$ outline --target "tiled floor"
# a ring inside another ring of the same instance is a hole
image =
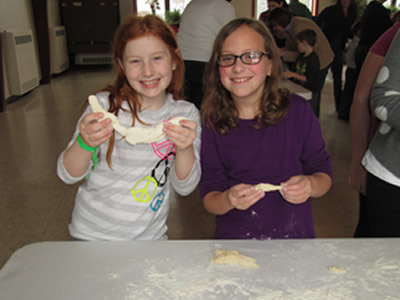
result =
[[[69,240],[67,225],[70,219],[77,185],[69,186],[61,182],[56,175],[56,161],[59,154],[64,148],[72,133],[84,100],[88,94],[95,92],[111,79],[109,70],[98,68],[84,68],[82,69],[71,69],[60,75],[53,77],[50,84],[40,86],[16,101],[6,106],[6,111],[0,114],[0,269],[15,250],[27,244],[47,240]],[[321,117],[321,122],[328,149],[332,157],[334,176],[334,186],[325,197],[313,200],[316,233],[318,237],[352,237],[356,223],[358,205],[356,192],[347,184],[346,175],[350,157],[349,148],[348,123],[337,119],[334,111],[331,82],[328,81],[324,89]],[[169,221],[169,239],[188,239],[211,238],[214,227],[214,218],[203,209],[197,190],[191,195],[183,199],[179,197],[173,197]]]

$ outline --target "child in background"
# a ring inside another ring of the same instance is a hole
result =
[[[347,59],[346,63],[347,65],[345,77],[345,84],[339,105],[338,112],[338,118],[344,120],[349,120],[350,112],[350,108],[353,100],[353,96],[357,81],[358,75],[357,69],[355,61],[355,49],[357,48],[360,38],[360,23],[358,22],[352,27],[353,37],[348,46],[347,51]]]
[[[320,68],[319,59],[313,48],[316,42],[316,35],[315,30],[307,29],[300,32],[296,35],[296,39],[298,50],[300,54],[294,66],[296,71],[285,70],[283,73],[283,77],[286,79],[292,79],[297,83],[314,92],[315,92],[318,87],[317,85],[318,73]]]
[[[322,197],[331,187],[331,170],[330,157],[326,150],[319,123],[308,103],[303,98],[278,89],[278,84],[281,74],[281,65],[278,50],[269,31],[260,21],[244,18],[240,18],[232,21],[223,27],[217,36],[209,63],[205,74],[206,88],[202,111],[202,139],[201,155],[202,177],[200,183],[200,192],[206,209],[217,216],[215,238],[224,239],[311,238],[315,236],[313,222],[310,197]],[[264,192],[254,187],[260,183],[267,183],[282,186],[280,191]]]
[[[187,118],[176,125],[165,122],[163,128],[164,138],[157,142],[131,145],[114,131],[109,118],[102,120],[104,113],[93,113],[89,106],[81,117],[72,138],[65,151],[61,153],[58,162],[58,175],[66,184],[73,184],[87,178],[78,190],[69,231],[73,239],[92,240],[150,240],[166,238],[166,224],[171,186],[181,195],[187,195],[195,189],[200,179],[199,151],[200,115],[194,105],[186,101],[178,100],[181,93],[185,66],[178,50],[174,33],[166,23],[156,16],[128,17],[119,27],[114,38],[113,51],[113,61],[116,72],[116,78],[113,84],[101,91],[96,95],[101,106],[116,116],[123,127],[146,127],[160,123],[172,117],[181,116]],[[98,157],[97,165],[91,161],[94,152],[93,162]]]

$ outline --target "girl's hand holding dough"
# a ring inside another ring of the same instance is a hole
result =
[[[227,192],[227,200],[232,207],[241,210],[246,210],[251,206],[264,197],[265,193],[261,190],[257,189],[252,185],[246,184],[239,184],[231,187]]]
[[[84,116],[80,122],[79,126],[80,128],[80,135],[82,139],[85,144],[91,147],[96,147],[105,142],[111,137],[113,130],[112,126],[112,122],[109,118],[102,120],[100,120],[104,117],[104,113],[91,113]]]
[[[300,204],[305,202],[311,196],[312,188],[311,181],[309,176],[301,175],[297,175],[299,176],[294,176],[284,183],[282,183],[282,188],[281,193],[284,199],[289,202],[295,204]]]

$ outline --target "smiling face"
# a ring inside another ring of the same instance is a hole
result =
[[[232,97],[235,102],[239,101],[256,102],[260,102],[265,83],[266,77],[271,74],[272,62],[267,56],[263,55],[261,60],[258,64],[250,65],[245,64],[238,58],[235,64],[229,67],[219,67],[220,80],[224,87],[231,93]],[[246,52],[256,51],[265,53],[264,42],[261,35],[246,25],[242,25],[226,38],[222,46],[221,55],[227,54],[240,55]]]
[[[130,85],[137,93],[139,100],[142,105],[142,109],[156,109],[162,106],[165,102],[167,97],[166,90],[170,83],[175,66],[170,53],[166,45],[159,39],[152,35],[146,35],[130,41],[126,45],[123,56],[123,59],[120,64]]]

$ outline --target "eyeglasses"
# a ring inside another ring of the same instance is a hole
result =
[[[252,51],[251,52],[247,52],[240,55],[226,54],[220,55],[217,60],[217,62],[220,66],[225,67],[233,66],[236,62],[237,58],[239,57],[243,64],[249,65],[258,64],[261,60],[264,55],[267,56],[267,54],[262,52]]]

